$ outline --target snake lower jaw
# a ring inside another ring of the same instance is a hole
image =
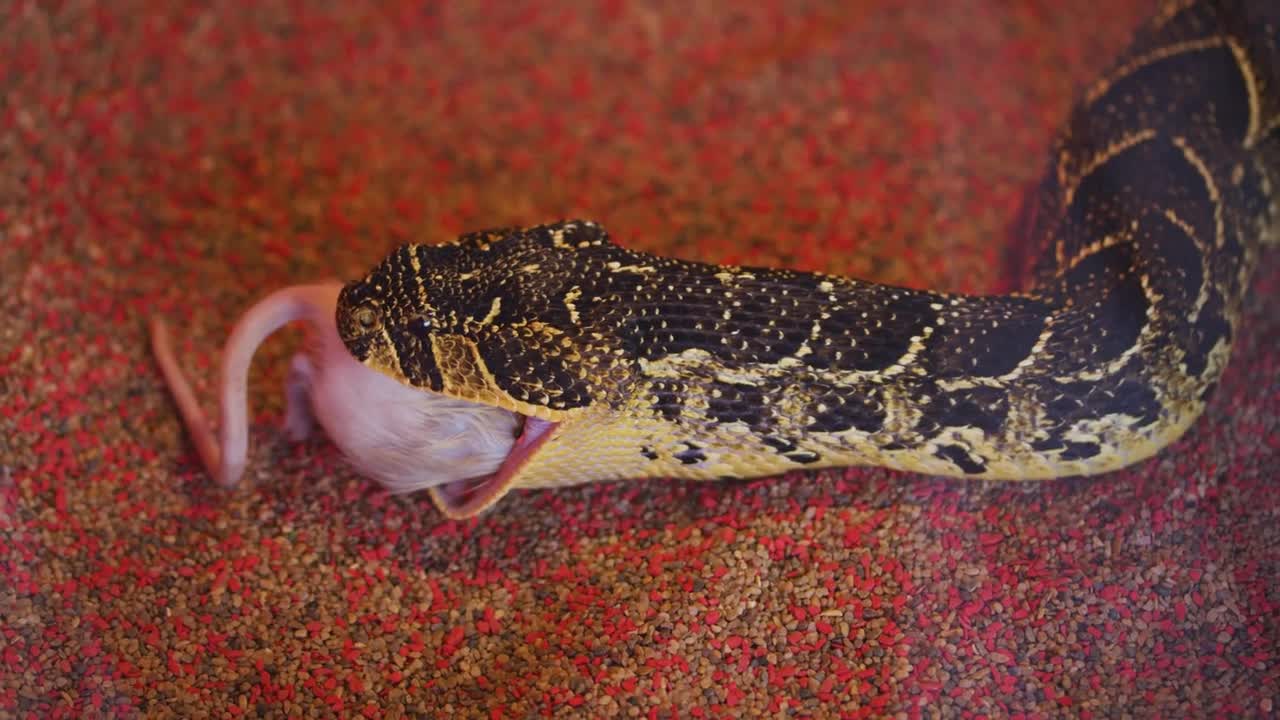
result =
[[[520,470],[552,435],[558,423],[523,415],[522,430],[505,459],[496,471],[491,474],[447,483],[429,488],[431,498],[441,513],[451,520],[467,519],[475,516],[494,504],[508,492]]]

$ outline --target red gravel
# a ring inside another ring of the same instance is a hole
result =
[[[248,489],[226,495],[203,477],[146,347],[144,317],[162,311],[182,328],[181,357],[209,398],[214,355],[239,312],[276,286],[362,272],[395,243],[493,225],[590,216],[634,247],[717,261],[781,264],[954,290],[995,288],[1006,229],[1073,94],[1118,50],[1149,2],[1113,0],[1102,18],[1092,4],[963,2],[731,3],[308,3],[25,2],[0,8],[0,570],[0,717],[166,716],[743,717],[1269,716],[1280,702],[1280,484],[1279,262],[1266,261],[1230,369],[1205,419],[1161,458],[1103,478],[1021,486],[943,481],[865,469],[704,486],[660,481],[514,494],[481,520],[444,523],[425,497],[391,498],[347,471],[325,441],[293,447],[275,430],[290,339],[264,347],[252,383],[256,411]]]

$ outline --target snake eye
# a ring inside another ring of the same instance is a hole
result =
[[[379,323],[378,313],[372,308],[368,306],[361,306],[354,311],[353,318],[362,330],[367,331],[371,331],[377,328]]]

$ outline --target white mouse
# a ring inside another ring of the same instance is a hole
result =
[[[261,343],[284,324],[299,320],[307,322],[306,348],[293,357],[286,385],[285,431],[293,440],[305,439],[316,421],[358,473],[375,480],[394,493],[404,493],[494,474],[506,459],[522,429],[519,415],[499,408],[462,401],[407,386],[355,361],[337,336],[334,314],[340,282],[292,286],[272,293],[251,307],[237,322],[224,348],[219,385],[219,421],[216,435],[175,358],[166,325],[157,317],[151,321],[152,348],[205,468],[224,487],[236,486],[245,469],[248,442],[247,379],[252,357]]]

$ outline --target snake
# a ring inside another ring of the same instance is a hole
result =
[[[1257,258],[1280,237],[1280,3],[1233,0],[1162,1],[1104,73],[1085,88],[1051,142],[1045,169],[1024,201],[1025,289],[1000,295],[935,292],[793,269],[712,264],[641,252],[618,245],[598,222],[580,219],[472,231],[436,244],[411,242],[396,247],[361,278],[343,285],[334,315],[342,343],[357,361],[412,388],[515,413],[523,422],[509,454],[494,474],[430,488],[435,504],[450,518],[474,517],[513,490],[643,478],[702,480],[763,477],[819,468],[873,466],[933,476],[1005,480],[1038,480],[1109,473],[1150,458],[1183,435],[1204,409],[1228,363]]]

